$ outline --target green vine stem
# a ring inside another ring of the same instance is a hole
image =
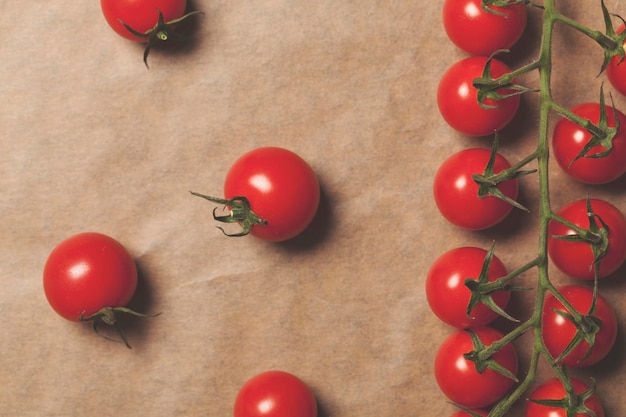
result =
[[[593,125],[554,102],[551,88],[553,35],[555,24],[560,23],[572,28],[594,40],[605,50],[605,68],[607,56],[625,56],[622,46],[625,35],[616,35],[610,21],[611,16],[601,1],[606,27],[606,34],[587,27],[559,13],[556,8],[555,0],[545,0],[543,7],[543,22],[541,43],[538,57],[535,61],[496,79],[490,79],[484,76],[473,81],[476,88],[489,90],[512,85],[516,77],[535,70],[539,71],[539,89],[531,91],[538,92],[539,104],[539,119],[537,147],[533,152],[508,169],[493,175],[477,178],[484,182],[498,183],[532,171],[520,171],[523,167],[536,160],[538,177],[540,197],[538,235],[538,252],[536,258],[496,281],[485,285],[484,290],[498,290],[503,288],[514,278],[536,267],[537,271],[537,280],[534,311],[531,317],[519,324],[499,340],[474,352],[478,361],[487,360],[496,352],[528,331],[533,330],[533,343],[528,372],[510,393],[492,408],[488,417],[502,417],[522,396],[535,380],[540,360],[545,360],[563,384],[568,398],[572,399],[579,398],[575,393],[566,369],[554,360],[543,343],[542,330],[542,312],[546,296],[551,293],[560,301],[576,321],[585,317],[576,311],[551,282],[548,272],[548,254],[549,222],[554,221],[562,223],[571,228],[576,233],[591,240],[595,237],[603,238],[599,235],[595,236],[592,230],[582,228],[557,215],[551,208],[549,184],[549,118],[552,112],[582,126],[597,136],[612,134],[606,127]],[[597,278],[594,287],[594,294],[597,294]],[[601,89],[601,102],[604,94]]]

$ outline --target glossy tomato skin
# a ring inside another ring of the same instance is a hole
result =
[[[617,321],[614,311],[607,301],[599,294],[596,301],[596,309],[593,316],[602,321],[600,331],[596,333],[594,345],[589,355],[582,361],[589,348],[589,344],[584,340],[569,354],[563,360],[564,365],[577,368],[589,366],[597,363],[607,355],[615,343],[617,332]],[[550,293],[546,298],[542,313],[543,340],[552,357],[556,359],[564,351],[576,334],[576,326],[570,321],[564,318],[554,311],[562,311],[569,314],[569,312],[555,296]],[[568,285],[559,288],[559,291],[578,313],[585,315],[588,313],[592,303],[593,297],[592,289],[576,285]]]
[[[595,184],[603,184],[613,181],[623,175],[626,171],[626,116],[617,109],[617,116],[621,127],[613,139],[613,148],[608,156],[600,158],[590,158],[582,157],[571,163],[590,140],[592,135],[585,129],[570,121],[563,118],[557,123],[553,132],[553,152],[556,160],[563,171],[573,178],[584,183]],[[571,111],[595,124],[599,123],[601,107],[599,103],[583,103],[571,109]],[[612,106],[605,106],[607,120],[609,127],[616,127],[615,119]],[[589,150],[586,154],[591,155],[603,152],[607,149],[601,145],[597,145]]]
[[[562,383],[556,378],[552,378],[542,383],[532,391],[527,402],[525,417],[567,417],[567,411],[563,408],[538,404],[531,400],[560,400],[566,398],[566,393]],[[604,411],[602,405],[598,396],[594,393],[584,403],[587,407],[595,413],[596,417],[604,417]],[[576,378],[571,379],[575,394],[582,394],[590,388],[587,384]],[[588,414],[578,413],[573,417],[588,417]]]
[[[521,37],[525,29],[527,21],[527,10],[526,5],[520,4],[504,7],[486,6],[497,13],[486,12],[482,7],[482,0],[445,0],[443,8],[443,25],[448,36],[455,45],[464,51],[472,55],[489,56],[498,50],[511,48]]]
[[[491,195],[481,199],[478,195],[479,186],[472,178],[473,174],[483,174],[491,155],[491,150],[480,148],[469,148],[458,152],[452,155],[442,163],[435,176],[433,189],[435,202],[442,215],[450,222],[459,227],[470,230],[480,230],[489,228],[504,220],[514,207],[510,204]],[[498,184],[498,189],[506,196],[514,200],[518,197],[518,182],[515,178]],[[498,173],[511,167],[509,163],[503,156],[497,154],[494,166],[494,173]]]
[[[232,166],[226,176],[224,187],[224,195],[227,200],[236,197],[247,197],[251,210],[259,217],[267,221],[267,225],[254,225],[249,233],[263,240],[276,242],[290,239],[300,234],[310,224],[318,209],[320,197],[320,187],[317,177],[311,167],[300,156],[289,150],[276,147],[263,147],[252,150],[240,157]]]
[[[626,95],[626,60],[622,61],[619,56],[615,56],[610,60],[609,64],[606,69],[606,74],[608,79],[610,83],[617,91],[623,95]],[[624,25],[621,25],[616,32],[619,33],[623,32],[624,28]]]
[[[127,39],[138,42],[146,42],[146,38],[141,38],[133,34],[125,28],[119,20],[121,20],[132,28],[137,32],[144,33],[154,28],[158,21],[158,9],[163,15],[165,23],[182,17],[185,13],[187,5],[185,0],[101,0],[101,8],[104,16],[107,22],[112,29],[121,36]]]
[[[585,242],[575,242],[554,238],[554,236],[572,235],[576,233],[569,227],[552,220],[549,225],[548,254],[554,265],[562,272],[572,278],[583,280],[594,280],[593,255],[591,245]],[[603,220],[608,226],[609,231],[608,236],[609,244],[608,253],[600,262],[598,278],[603,278],[613,273],[623,264],[626,257],[626,219],[621,211],[611,204],[601,199],[590,199],[593,212]],[[585,229],[589,229],[589,222],[587,214],[587,204],[585,198],[573,202],[560,209],[557,214],[574,224]],[[602,227],[600,222],[596,220],[597,226]]]
[[[314,395],[308,386],[300,379],[294,375],[283,371],[274,370],[261,373],[250,379],[243,385],[235,399],[234,410],[234,417],[317,417],[317,404]]]
[[[485,109],[478,104],[478,91],[473,85],[474,79],[481,77],[488,58],[480,56],[476,56],[463,59],[452,65],[444,74],[439,83],[437,93],[437,101],[439,110],[446,123],[460,133],[470,136],[484,136],[493,134],[508,125],[515,115],[519,107],[520,99],[519,95],[496,101],[488,98],[482,104],[495,107]],[[491,59],[491,74],[494,79],[511,72],[510,68],[500,60]],[[499,89],[498,93],[504,95],[512,93],[510,89]]]
[[[464,354],[475,350],[470,336],[465,330],[457,330],[446,339],[437,351],[435,359],[435,378],[441,390],[451,401],[468,408],[483,408],[491,405],[500,400],[513,386],[514,381],[487,368],[483,373],[478,373],[473,362],[465,359]],[[516,376],[518,366],[517,353],[512,345],[510,343],[493,355],[493,359]],[[485,346],[487,346],[503,337],[502,333],[490,327],[482,327],[473,329]]]
[[[485,326],[498,317],[497,313],[480,303],[473,308],[471,316],[467,317],[466,310],[472,293],[464,284],[465,278],[478,279],[484,262],[488,252],[482,248],[470,247],[459,247],[448,251],[438,257],[429,269],[426,280],[426,290],[427,300],[431,309],[436,316],[444,322],[459,329]],[[499,258],[493,255],[488,274],[488,280],[491,282],[507,274],[506,268]],[[497,305],[504,309],[508,303],[510,296],[510,291],[499,291],[491,294]]]
[[[137,271],[135,262],[124,246],[116,240],[100,233],[86,232],[69,237],[54,248],[45,263],[43,277],[44,292],[51,307],[60,315],[69,321],[77,321],[81,316],[88,317],[107,307],[123,307],[130,301],[136,289],[137,283]]]

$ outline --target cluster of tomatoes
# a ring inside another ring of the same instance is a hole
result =
[[[461,408],[453,417],[487,416],[491,408],[508,394],[518,382],[518,355],[514,344],[506,343],[487,360],[479,361],[476,355],[483,347],[498,343],[505,335],[491,324],[499,316],[511,319],[506,310],[510,297],[508,279],[514,276],[492,250],[468,246],[451,249],[437,258],[429,269],[426,281],[427,300],[434,314],[445,323],[456,329],[440,346],[435,357],[435,377],[443,393]],[[550,263],[575,282],[547,292],[541,307],[541,318],[534,330],[541,331],[543,345],[554,362],[569,368],[587,367],[601,361],[613,347],[617,333],[616,316],[610,305],[597,291],[597,281],[616,272],[626,259],[626,217],[617,207],[601,199],[588,198],[573,201],[549,217],[547,247]],[[445,0],[443,7],[444,27],[451,41],[470,56],[452,65],[440,79],[437,98],[439,110],[446,123],[461,134],[476,137],[493,135],[512,121],[519,106],[520,96],[514,80],[486,93],[475,87],[477,79],[496,79],[513,71],[496,57],[498,52],[513,47],[523,35],[528,17],[527,2],[511,0],[499,7],[483,0]],[[497,174],[511,169],[511,164],[494,147],[488,148],[469,148],[452,155],[442,163],[434,178],[434,198],[441,215],[455,226],[469,230],[483,230],[500,223],[515,208],[519,185],[517,175],[510,175],[492,183],[480,179],[496,178]],[[606,184],[623,176],[626,171],[626,126],[623,112],[605,104],[602,91],[600,101],[581,104],[570,109],[574,117],[561,117],[552,131],[552,152],[560,168],[572,178],[586,184]],[[580,396],[580,404],[573,410],[561,379],[555,377],[532,387],[525,410],[527,417],[585,415],[590,411],[598,417],[604,416],[602,405],[589,382],[570,377],[574,392]],[[616,56],[608,62],[607,77],[617,91],[626,92],[626,68]],[[613,134],[608,139],[575,121],[585,121]]]
[[[223,188],[224,198],[213,197],[193,192],[192,194],[222,205],[226,213],[217,216],[218,206],[213,211],[214,218],[224,223],[235,223],[232,227],[241,229],[233,232],[220,228],[228,236],[243,236],[249,234],[269,242],[279,242],[295,238],[309,226],[317,212],[320,199],[320,187],[316,174],[306,161],[290,150],[274,147],[261,147],[247,152],[234,162],[226,176]],[[119,324],[118,315],[125,314],[146,317],[127,306],[135,294],[138,282],[137,266],[130,253],[119,241],[105,234],[94,232],[84,232],[69,237],[55,246],[45,263],[43,274],[44,293],[51,307],[63,318],[76,322],[90,322],[97,333],[99,324],[112,325],[118,332],[120,341],[130,346]],[[234,417],[316,417],[317,403],[313,393],[303,381],[293,374],[277,370],[270,370],[256,375],[243,384],[234,402]],[[144,62],[153,43],[166,40],[175,33],[176,26],[189,16],[199,12],[186,13],[187,0],[101,0],[102,11],[107,22],[118,34],[132,41],[146,43]]]

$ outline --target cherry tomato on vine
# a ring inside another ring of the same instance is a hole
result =
[[[490,5],[486,6],[487,10],[482,6],[482,0],[445,0],[443,8],[443,25],[448,36],[455,45],[467,53],[474,55],[489,56],[498,50],[509,49],[519,40],[525,29],[527,21],[527,12],[526,5],[519,4],[502,7]]]
[[[502,221],[509,214],[513,208],[511,204],[499,198],[490,195],[483,198],[478,198],[479,186],[471,177],[475,174],[483,174],[491,156],[491,150],[480,148],[471,148],[457,152],[446,159],[436,173],[434,181],[434,197],[436,205],[443,216],[451,223],[462,228],[472,230],[479,230],[491,227]],[[515,200],[518,194],[518,183],[517,178],[501,182],[497,187],[506,197]],[[498,153],[493,168],[495,174],[511,167],[508,161]]]
[[[471,291],[464,283],[466,278],[477,280],[489,251],[480,248],[472,247],[460,247],[448,251],[438,257],[429,269],[426,280],[426,290],[427,300],[431,309],[437,317],[446,323],[457,328],[480,327],[489,324],[499,315],[482,303],[477,304],[472,310],[470,316],[466,315],[467,307],[470,301]],[[492,282],[507,274],[506,266],[493,254],[488,271],[488,281]],[[490,294],[493,300],[502,310],[507,306],[510,296],[510,291],[497,291]]]
[[[482,77],[483,71],[488,61],[487,57],[476,56],[466,58],[454,64],[445,72],[438,85],[437,98],[438,107],[442,116],[449,126],[461,133],[470,136],[481,136],[490,135],[502,129],[513,119],[519,107],[520,99],[519,95],[513,95],[509,97],[497,100],[486,98],[483,103],[487,108],[481,107],[478,100],[478,91],[473,85],[474,79]],[[511,72],[510,68],[500,60],[491,59],[491,75],[494,79]],[[514,93],[510,88],[500,88],[496,92],[503,96]]]
[[[551,405],[539,404],[533,401],[540,400],[540,401],[551,400],[564,400],[566,397],[566,391],[561,381],[555,377],[544,382],[535,388],[531,393],[527,402],[525,417],[589,417],[588,413],[581,410],[583,406],[594,412],[596,417],[604,417],[604,411],[598,395],[593,393],[585,400],[581,399],[579,408],[574,410],[577,414],[569,414],[565,408]],[[587,384],[576,378],[571,378],[571,382],[575,393],[579,395],[587,392],[590,388]]]
[[[483,408],[493,404],[501,399],[514,384],[514,380],[491,369],[487,369],[480,373],[476,369],[475,363],[463,356],[475,349],[470,334],[463,330],[457,330],[446,339],[437,351],[435,359],[435,378],[441,390],[451,401],[468,408]],[[507,344],[492,356],[493,360],[512,374],[516,375],[518,367],[517,354],[512,344]],[[502,333],[490,327],[474,328],[473,330],[485,347],[504,337]]]
[[[242,387],[236,397],[234,407],[234,417],[317,417],[317,404],[314,395],[308,386],[300,379],[294,375],[283,371],[274,370],[261,373],[248,380]]]
[[[123,307],[131,300],[137,285],[137,270],[134,260],[122,244],[110,237],[99,233],[88,232],[75,235],[63,241],[52,250],[45,264],[43,276],[44,292],[52,308],[60,315],[69,321],[78,321],[81,316],[88,317],[105,308]]]
[[[185,13],[187,5],[187,0],[101,0],[101,8],[104,16],[107,22],[112,29],[121,36],[127,39],[138,42],[145,42],[147,38],[134,35],[123,23],[140,33],[145,33],[151,30],[157,25],[159,17],[159,10],[163,15],[164,21],[169,22],[181,18]]]
[[[564,357],[562,363],[570,367],[584,367],[592,365],[598,362],[606,356],[612,348],[615,342],[617,334],[617,321],[614,311],[606,300],[599,293],[596,300],[595,312],[591,315],[594,319],[584,321],[579,327],[583,329],[592,329],[599,324],[599,330],[589,332],[596,335],[591,351],[589,351],[589,343],[583,339],[568,355]],[[552,293],[546,297],[542,313],[542,333],[544,342],[552,357],[557,359],[575,337],[577,333],[577,325],[558,312],[572,315],[565,307]],[[570,285],[559,288],[559,293],[571,304],[575,311],[584,316],[588,315],[593,299],[593,292],[590,288],[574,285]]]
[[[551,220],[549,226],[548,254],[554,265],[563,273],[573,278],[583,280],[594,280],[594,256],[591,244],[587,242],[565,240],[554,237],[559,236],[575,235],[576,233],[573,229],[555,220]],[[596,217],[595,221],[599,229],[608,230],[608,248],[604,250],[605,256],[601,258],[598,274],[598,278],[603,278],[615,272],[624,262],[626,258],[626,219],[621,211],[611,204],[601,199],[590,199],[592,210]],[[557,212],[558,215],[575,225],[583,229],[590,230],[590,222],[587,209],[587,202],[584,198],[567,205]],[[608,228],[603,227],[602,222],[606,224]]]
[[[618,56],[614,56],[610,61],[606,69],[606,74],[608,79],[611,84],[617,91],[623,95],[626,95],[626,63]],[[624,25],[622,25],[617,29],[616,33],[621,33],[624,29]]]
[[[312,168],[299,156],[291,151],[276,147],[262,147],[250,151],[239,158],[228,171],[224,185],[224,200],[196,193],[193,194],[214,202],[225,204],[230,208],[230,214],[223,216],[214,216],[216,220],[229,223],[234,222],[240,223],[243,229],[240,233],[232,234],[232,236],[241,236],[249,233],[263,240],[275,242],[284,241],[295,237],[307,228],[316,214],[320,198],[320,188],[318,180]]]
[[[607,156],[598,158],[582,157],[576,159],[592,137],[591,133],[577,124],[564,118],[560,119],[553,132],[553,149],[555,158],[561,168],[574,179],[588,184],[602,184],[610,182],[622,176],[626,171],[626,115],[616,109],[620,125],[619,130],[612,140],[613,147]],[[572,108],[571,111],[594,124],[599,123],[602,106],[598,103],[585,103]],[[612,128],[616,126],[613,108],[607,105],[605,108],[608,126]],[[591,156],[606,151],[605,147],[599,144],[586,151],[586,155]]]

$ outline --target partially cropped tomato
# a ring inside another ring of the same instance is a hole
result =
[[[124,246],[112,237],[98,233],[88,232],[72,236],[58,244],[50,254],[45,264],[43,275],[44,292],[51,307],[60,315],[68,320],[75,321],[95,315],[103,310],[124,307],[131,299],[137,287],[137,271],[135,262]]]
[[[113,30],[123,37],[133,41],[142,42],[146,41],[146,37],[140,37],[132,33],[123,23],[127,25],[137,32],[141,33],[145,33],[157,26],[160,10],[166,23],[181,18],[185,13],[187,0],[101,0],[101,8],[104,16],[107,22]]]
[[[612,149],[608,155],[601,157],[592,157],[606,151],[605,147],[599,144],[586,151],[584,156],[576,159],[581,152],[589,142],[592,137],[591,133],[577,124],[564,118],[560,119],[553,132],[553,150],[555,158],[561,168],[573,178],[582,182],[592,184],[602,184],[610,182],[622,176],[626,171],[626,115],[616,109],[616,112],[620,126],[618,131],[612,139]],[[599,123],[601,112],[601,105],[597,103],[585,103],[572,108],[571,111],[594,124]],[[605,104],[606,119],[610,128],[616,126],[613,108]]]
[[[444,253],[435,260],[428,272],[426,280],[426,290],[427,300],[431,309],[437,317],[447,324],[459,328],[479,327],[489,324],[499,315],[482,303],[477,304],[472,310],[468,317],[467,308],[470,301],[471,291],[464,283],[467,278],[474,280],[478,279],[488,254],[485,249],[473,247],[458,247]],[[487,277],[488,281],[492,282],[508,273],[506,268],[499,258],[493,255],[490,262]],[[508,303],[510,296],[510,291],[497,291],[490,294],[495,304],[504,309]]]
[[[435,378],[441,390],[451,401],[468,408],[483,408],[493,404],[501,399],[511,388],[514,384],[514,380],[491,369],[487,369],[479,373],[473,361],[467,359],[464,355],[474,350],[474,345],[469,333],[463,330],[457,330],[447,338],[439,348],[435,358]],[[518,364],[517,354],[512,344],[507,344],[492,356],[493,360],[513,375],[517,374]],[[490,327],[473,328],[483,345],[488,346],[503,337],[502,333]]]
[[[317,404],[314,395],[308,386],[300,379],[293,374],[282,371],[273,370],[261,373],[248,380],[242,387],[236,397],[234,407],[234,417],[317,417]]]
[[[483,174],[486,168],[491,155],[491,150],[480,148],[470,148],[458,152],[452,155],[445,160],[436,173],[433,187],[435,203],[443,216],[451,223],[462,228],[472,230],[479,230],[491,227],[502,221],[509,214],[513,208],[511,204],[499,198],[490,195],[479,199],[479,186],[472,178],[474,174]],[[516,200],[518,193],[518,182],[515,178],[500,183],[497,187],[504,195],[512,200]],[[495,160],[493,170],[495,174],[511,167],[508,161],[498,153]]]
[[[289,150],[276,147],[261,147],[248,152],[235,161],[227,173],[224,185],[224,200],[196,193],[193,194],[212,201],[226,204],[231,209],[227,216],[215,216],[216,219],[225,222],[239,222],[243,228],[242,232],[231,235],[241,236],[249,233],[263,240],[275,242],[284,241],[295,237],[307,228],[316,214],[320,198],[320,186],[316,175],[310,166],[300,156]]]
[[[493,134],[508,125],[515,115],[519,107],[520,99],[519,94],[497,100],[486,98],[482,104],[490,108],[481,107],[478,98],[478,90],[473,86],[474,79],[482,77],[483,71],[488,61],[488,57],[475,56],[463,59],[454,64],[445,72],[438,85],[437,100],[439,110],[444,120],[454,129],[463,134],[470,136],[484,136]],[[494,79],[511,72],[510,68],[500,60],[491,59],[491,75]],[[504,97],[514,92],[510,88],[501,88],[496,91]]]
[[[604,297],[598,295],[596,301],[595,312],[578,326],[571,320],[566,317],[572,315],[553,294],[549,294],[546,298],[543,309],[542,316],[543,340],[549,352],[556,360],[577,335],[577,327],[580,327],[580,331],[595,336],[593,347],[589,351],[589,343],[582,339],[575,349],[565,356],[562,363],[570,367],[584,367],[592,365],[598,362],[606,356],[612,348],[615,342],[617,334],[617,321],[614,311]],[[590,288],[574,285],[570,285],[559,288],[559,291],[579,314],[587,317],[593,300],[593,292]]]
[[[449,417],[472,417],[477,416],[486,417],[488,416],[488,412],[483,410],[471,410],[472,415],[469,412],[461,410],[456,412]]]
[[[488,56],[497,51],[511,48],[521,37],[525,29],[527,21],[527,10],[525,4],[519,4],[502,7],[490,5],[483,8],[482,0],[445,0],[443,7],[443,24],[446,32],[451,41],[458,47],[468,53],[474,55]]]
[[[606,69],[606,74],[608,79],[610,83],[617,91],[623,95],[626,95],[626,60],[618,56],[614,56],[610,61]],[[624,25],[621,25],[616,32],[619,33],[623,32],[624,28]]]
[[[555,377],[544,382],[538,386],[532,391],[526,404],[526,417],[588,417],[590,414],[582,409],[586,408],[595,414],[596,417],[604,417],[604,411],[601,403],[596,393],[592,393],[584,402],[572,399],[571,403],[575,403],[582,402],[582,404],[567,406],[566,391],[561,381]],[[575,394],[585,394],[590,388],[587,384],[576,378],[571,379]],[[561,406],[540,404],[536,403],[537,400],[541,401],[552,400],[560,401],[565,400]],[[568,414],[567,407],[572,410]]]
[[[586,242],[572,241],[556,238],[560,236],[567,236],[577,234],[573,229],[559,222],[552,220],[549,225],[548,253],[554,265],[562,272],[575,279],[594,280],[594,256],[591,243]],[[598,274],[598,278],[603,278],[615,272],[626,260],[626,219],[621,211],[613,205],[601,199],[590,199],[591,206],[597,226],[604,231],[608,230],[608,248],[604,249],[605,256],[600,259]],[[573,202],[560,209],[557,214],[573,224],[583,229],[590,229],[590,220],[588,215],[586,198]],[[602,225],[606,223],[607,229]]]

